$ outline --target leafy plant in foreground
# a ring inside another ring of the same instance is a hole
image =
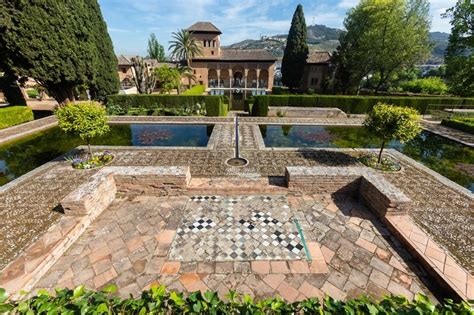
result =
[[[326,296],[322,301],[312,298],[297,302],[289,303],[278,297],[255,301],[248,295],[240,295],[231,290],[226,296],[225,300],[220,298],[216,292],[194,292],[186,296],[182,293],[166,291],[165,287],[152,286],[149,290],[143,291],[138,299],[133,297],[122,299],[113,295],[117,288],[113,285],[109,285],[101,291],[90,291],[81,286],[74,289],[56,289],[55,294],[51,294],[44,290],[39,290],[37,295],[28,299],[16,301],[9,301],[5,290],[0,289],[0,313],[32,314],[41,313],[56,314],[60,313],[69,314],[180,314],[184,313],[195,314],[338,314],[474,314],[473,306],[465,302],[456,303],[447,299],[442,303],[436,305],[431,303],[426,296],[418,294],[412,302],[401,296],[394,296],[386,297],[379,302],[375,302],[366,297],[344,301],[336,300]]]

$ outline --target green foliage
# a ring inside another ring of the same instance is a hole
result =
[[[170,45],[169,50],[171,51],[171,55],[177,59],[177,60],[186,61],[186,66],[190,68],[190,62],[193,58],[202,54],[202,50],[197,41],[187,30],[182,29],[177,32],[173,32],[172,35],[173,40],[170,41]]]
[[[172,89],[178,89],[180,84],[181,76],[180,71],[176,68],[170,68],[167,64],[153,70],[156,76],[157,83],[161,90],[165,92],[170,93]]]
[[[0,76],[0,91],[3,92],[8,103],[12,105],[19,105],[26,106],[26,101],[18,85],[17,81],[17,77],[9,72],[5,72],[3,76]],[[0,59],[2,58],[0,52]],[[0,43],[1,45],[1,38]],[[1,9],[1,3],[0,6]]]
[[[220,98],[222,101],[222,97],[216,96],[207,96],[201,95],[197,96],[191,95],[162,95],[153,94],[149,95],[113,95],[108,97],[107,108],[108,114],[117,115],[131,114],[136,111],[140,115],[156,115],[165,112],[173,113],[176,115],[182,115],[205,114],[203,106],[204,107],[205,104],[207,115],[216,115],[214,108],[210,109],[210,112],[207,111],[207,98]],[[218,111],[219,115],[223,116],[227,115],[227,104],[223,103]]]
[[[369,132],[382,140],[382,144],[378,160],[378,164],[381,162],[382,152],[386,143],[392,140],[397,140],[404,143],[416,137],[422,130],[419,120],[418,113],[415,109],[378,103],[368,114],[363,124]]]
[[[375,302],[366,297],[349,300],[345,302],[326,297],[323,301],[313,298],[289,304],[279,297],[256,301],[247,295],[240,295],[232,291],[227,294],[226,301],[220,299],[217,293],[209,291],[202,293],[198,291],[186,296],[180,293],[166,291],[165,287],[152,286],[149,290],[142,292],[140,298],[134,299],[133,297],[122,299],[112,295],[116,290],[115,285],[110,285],[99,291],[90,291],[81,286],[73,290],[67,289],[57,289],[54,295],[44,290],[40,290],[36,296],[20,301],[8,301],[2,298],[2,292],[0,289],[0,312],[8,312],[22,314],[44,313],[97,314],[107,313],[114,314],[256,314],[398,314],[472,314],[472,307],[466,302],[455,303],[451,300],[446,300],[441,304],[433,305],[426,296],[418,294],[412,302],[401,296],[394,296],[386,297],[379,302]]]
[[[90,15],[89,26],[90,37],[89,41],[95,46],[95,52],[93,56],[89,56],[89,58],[93,57],[92,62],[90,66],[93,73],[89,77],[87,82],[85,82],[85,86],[89,89],[91,98],[102,102],[106,100],[107,95],[115,94],[119,92],[120,84],[117,69],[118,65],[112,42],[107,30],[107,26],[104,20],[97,0],[83,0],[87,5],[87,10]],[[83,100],[88,99],[83,97]]]
[[[110,131],[110,127],[108,126],[106,112],[100,103],[94,102],[85,102],[83,103],[71,103],[58,109],[55,113],[58,119],[58,125],[60,129],[67,133],[73,134],[78,136],[85,141],[89,147],[89,155],[92,155],[90,144],[91,139],[102,136]]]
[[[218,96],[206,96],[205,101],[207,116],[227,116],[228,112],[228,105],[223,102],[222,97]]]
[[[474,104],[474,98],[436,97],[399,97],[377,96],[357,96],[335,95],[267,95],[265,96],[255,96],[255,102],[262,98],[268,98],[268,106],[322,107],[335,107],[340,109],[349,114],[364,114],[371,110],[373,106],[380,102],[417,109],[420,113],[424,114],[429,106],[436,105],[438,109],[457,107],[462,107],[462,105],[470,105]]]
[[[297,7],[293,16],[282,61],[281,73],[282,71],[282,82],[292,90],[293,89],[301,86],[301,82],[304,68],[306,64],[306,60],[308,56],[307,32],[304,14],[302,5],[299,4]]]
[[[148,41],[148,48],[147,50],[149,59],[150,58],[155,59],[161,62],[166,60],[165,52],[164,48],[158,41],[155,35],[155,34],[152,33],[149,38]]]
[[[428,57],[430,50],[429,34],[430,22],[428,0],[363,0],[357,6],[349,11],[344,21],[344,25],[347,31],[341,35],[339,48],[334,58],[337,68],[335,88],[344,93],[358,91],[364,78],[371,74],[369,84],[377,92],[383,88],[387,88],[388,84],[404,69],[411,68]]]
[[[288,89],[288,88],[283,87],[279,86],[275,86],[273,87],[272,88],[272,95],[278,95],[291,94]]]
[[[0,129],[6,128],[12,126],[26,122],[34,120],[32,109],[28,107],[24,106],[10,106],[8,107],[0,108]]]
[[[262,117],[264,117],[268,116],[269,104],[270,96],[266,95],[262,96],[259,96],[255,97],[255,100],[251,110],[251,116]]]
[[[474,134],[474,118],[454,118],[452,119],[443,119],[441,123],[443,125],[448,127],[466,132],[472,134]]]
[[[44,0],[40,1],[0,1],[0,11],[2,15],[0,22],[0,40],[1,54],[0,58],[8,70],[18,75],[32,77],[38,80],[56,99],[61,104],[70,101],[74,101],[74,88],[79,85],[86,84],[90,89],[94,98],[100,99],[109,93],[116,93],[118,89],[117,64],[110,39],[107,33],[105,24],[102,18],[97,0],[69,1]]]
[[[34,99],[36,99],[39,95],[39,93],[37,89],[29,89],[25,92],[27,92],[29,98]]]
[[[403,91],[415,93],[432,94],[446,94],[448,90],[448,87],[442,79],[438,77],[430,77],[426,78],[417,79],[400,83],[400,87]]]
[[[446,78],[448,81],[451,93],[461,96],[474,96],[474,41],[473,26],[474,7],[471,1],[459,0],[454,7],[450,9],[446,12],[446,16],[452,17],[450,23],[452,27],[448,45],[445,56],[446,70]]]
[[[205,87],[202,85],[197,85],[189,89],[182,93],[182,95],[203,95],[205,91]]]

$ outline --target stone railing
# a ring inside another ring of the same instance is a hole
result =
[[[406,195],[374,171],[366,167],[335,167],[318,166],[314,167],[286,167],[286,179],[288,187],[290,191],[299,191],[323,194],[336,194],[341,193],[354,195],[362,199],[378,216],[383,217],[388,213],[395,214],[406,213],[411,201]]]
[[[138,167],[105,167],[96,174],[92,176],[90,180],[79,187],[64,198],[60,203],[66,214],[77,214],[81,215],[99,212],[108,207],[117,195],[135,196],[143,194],[151,194],[156,196],[177,195],[185,191],[191,178],[189,167],[161,167],[142,166]]]

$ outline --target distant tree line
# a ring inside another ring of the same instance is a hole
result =
[[[429,2],[425,0],[361,0],[358,5],[348,11],[344,24],[345,30],[339,37],[340,45],[332,57],[332,74],[324,83],[327,93],[348,94],[359,94],[362,88],[372,91],[376,94],[382,91],[399,91],[441,94],[449,92],[455,95],[466,96],[474,96],[474,49],[473,26],[474,6],[469,1],[459,0],[454,7],[446,12],[445,17],[451,17],[452,32],[450,36],[445,58],[446,66],[425,75],[434,78],[422,79],[415,66],[429,59],[432,46],[429,35],[431,23],[429,12]],[[282,82],[293,91],[301,87],[304,67],[308,54],[306,35],[306,28],[302,6],[298,5],[293,18],[282,63]]]
[[[117,71],[117,61],[109,35],[97,0],[38,0],[34,1],[16,0],[2,0],[0,5],[0,53],[1,67],[7,72],[19,77],[32,77],[48,90],[51,95],[61,104],[75,101],[75,91],[81,87],[89,90],[92,99],[104,100],[107,95],[118,93],[119,83]]]

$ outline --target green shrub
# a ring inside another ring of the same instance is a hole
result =
[[[438,77],[429,77],[427,78],[422,78],[404,82],[400,83],[400,87],[403,91],[415,93],[434,94],[446,94],[448,91],[448,87],[442,79]]]
[[[443,119],[441,123],[443,125],[448,127],[466,132],[472,134],[474,134],[474,118],[455,118],[453,119]]]
[[[55,113],[58,119],[58,125],[60,129],[66,133],[74,134],[85,140],[88,147],[89,156],[92,156],[90,143],[93,138],[104,135],[110,131],[110,127],[107,123],[107,118],[105,110],[99,102],[84,102],[82,103],[70,103],[63,107],[60,107]]]
[[[244,102],[244,111],[250,113],[251,113],[251,109],[253,105],[254,99],[252,99],[248,98],[250,99],[245,99]]]
[[[252,107],[251,114],[251,116],[261,117],[265,117],[268,115],[269,105],[269,97],[270,96],[266,95],[264,96],[260,96],[255,98],[255,101]]]
[[[322,302],[315,298],[311,298],[293,303],[288,303],[279,297],[256,301],[247,295],[242,296],[232,291],[226,295],[226,300],[220,299],[217,293],[209,291],[204,293],[194,292],[186,296],[182,293],[172,292],[167,292],[165,288],[153,286],[148,291],[143,291],[139,298],[128,297],[124,299],[114,296],[116,289],[112,284],[99,291],[90,291],[81,286],[73,290],[67,289],[56,289],[55,294],[51,294],[44,290],[39,290],[36,296],[20,301],[7,300],[8,296],[3,289],[0,289],[0,313],[23,314],[147,314],[310,314],[457,314],[472,314],[472,309],[468,302],[455,303],[447,299],[442,303],[435,305],[425,296],[421,294],[417,294],[412,302],[401,296],[388,296],[377,302],[365,297],[344,301],[339,301],[326,296]]]
[[[367,116],[364,122],[364,126],[371,135],[378,137],[381,141],[381,147],[378,158],[378,163],[380,163],[382,159],[382,153],[385,144],[392,140],[396,140],[404,143],[412,139],[422,131],[419,121],[418,111],[412,108],[389,105],[381,103],[378,103]]]
[[[0,108],[0,129],[6,128],[12,126],[33,120],[34,118],[31,108],[24,106],[10,106],[8,107]]]
[[[205,104],[206,108],[207,116],[227,116],[228,110],[228,104],[224,104],[222,97],[218,96],[207,96],[205,100]]]
[[[378,96],[359,96],[337,95],[267,95],[263,96],[255,96],[255,104],[259,98],[268,98],[268,105],[273,106],[315,107],[335,107],[340,109],[349,114],[364,114],[370,111],[378,102],[417,109],[422,114],[426,112],[428,106],[436,105],[437,109],[450,108],[454,106],[470,105],[474,105],[474,98],[437,97],[400,97]]]
[[[272,88],[272,95],[279,95],[286,94],[290,94],[289,89],[287,87],[275,86],[273,87]]]
[[[26,91],[28,95],[28,97],[32,99],[36,99],[39,95],[39,93],[37,89],[30,89]]]
[[[202,107],[205,105],[205,99],[210,96],[199,95],[201,96],[193,95],[181,95],[136,94],[132,95],[112,95],[107,98],[107,112],[111,115],[123,115],[128,113],[130,109],[137,109],[139,108],[143,111],[151,113],[155,110],[175,109],[177,113],[181,112],[186,115],[192,115]]]
[[[193,87],[192,88],[185,91],[180,95],[203,95],[205,91],[205,87],[202,85],[197,85]]]

